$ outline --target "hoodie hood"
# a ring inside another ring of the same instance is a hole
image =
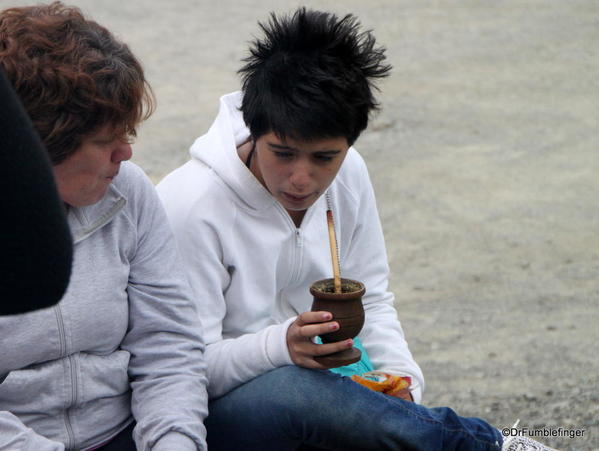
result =
[[[221,97],[219,111],[217,116],[207,133],[196,140],[190,150],[191,157],[212,169],[229,188],[246,204],[253,209],[260,210],[271,206],[277,201],[255,177],[238,156],[237,147],[249,139],[250,132],[244,121],[240,108],[243,96],[242,92],[238,91]]]

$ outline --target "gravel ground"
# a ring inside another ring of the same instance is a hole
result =
[[[393,275],[391,283],[406,336],[427,380],[425,405],[450,405],[464,415],[481,416],[501,428],[521,417],[521,427],[584,429],[584,436],[547,438],[542,441],[564,450],[599,450],[598,282],[599,264],[599,160],[595,146],[599,121],[599,3],[593,0],[447,1],[339,1],[305,1],[306,6],[357,15],[387,48],[395,73],[380,85],[382,108],[356,146],[366,158],[377,193]],[[243,0],[232,1],[74,0],[75,4],[125,39],[143,62],[158,99],[158,112],[141,128],[134,159],[156,181],[188,159],[187,149],[195,137],[206,131],[216,111],[219,95],[239,88],[236,72],[248,42],[257,32],[256,20],[265,19],[269,11],[286,12],[301,4],[293,1]],[[0,0],[1,8],[26,2]]]

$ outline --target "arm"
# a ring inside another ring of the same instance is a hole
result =
[[[281,324],[273,324],[254,333],[250,333],[234,338],[223,338],[223,321],[227,312],[225,293],[231,280],[231,275],[223,260],[222,242],[233,239],[229,234],[235,233],[231,228],[213,226],[202,214],[206,211],[216,212],[226,210],[223,206],[209,205],[213,200],[203,199],[200,205],[191,205],[186,217],[180,217],[169,210],[169,201],[165,202],[184,262],[193,293],[193,297],[198,306],[204,327],[207,345],[206,356],[209,385],[208,390],[210,397],[218,397],[257,376],[280,366],[292,364],[286,345],[286,331],[293,318]],[[219,221],[224,224],[233,224],[233,218]]]
[[[143,450],[168,448],[182,450],[206,449],[205,438],[206,433],[202,421],[207,415],[207,400],[205,370],[203,355],[204,346],[201,335],[201,327],[197,313],[193,307],[188,286],[182,271],[173,238],[164,213],[151,183],[144,177],[143,183],[135,187],[134,199],[128,198],[127,211],[134,211],[132,218],[138,234],[136,253],[130,260],[131,264],[128,288],[129,308],[129,329],[121,347],[130,352],[129,374],[132,381],[132,410],[137,423],[134,436],[138,449]]]
[[[383,235],[378,213],[373,189],[364,163],[360,157],[357,170],[361,174],[355,178],[359,180],[358,193],[359,204],[358,209],[359,216],[349,244],[342,257],[342,271],[349,277],[362,281],[366,286],[366,292],[363,301],[366,317],[364,326],[359,336],[376,370],[412,378],[412,396],[416,402],[420,402],[424,385],[422,372],[412,357],[394,306],[394,295],[388,291],[389,270]]]
[[[14,415],[6,411],[0,411],[0,449],[10,449],[44,451],[64,451],[64,444],[52,441],[42,436],[37,434],[31,429],[27,427]]]

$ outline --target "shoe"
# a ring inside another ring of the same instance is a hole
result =
[[[525,437],[521,435],[515,435],[513,436],[509,436],[504,438],[502,447],[502,451],[559,451],[544,445],[539,442],[528,437]],[[515,424],[511,427],[513,429],[517,428],[520,420],[517,420]]]
[[[512,436],[505,439],[502,446],[502,451],[559,451],[554,449],[540,443],[530,438],[521,436]]]

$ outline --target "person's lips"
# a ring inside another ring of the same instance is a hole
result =
[[[302,195],[298,195],[285,192],[283,192],[283,196],[288,200],[293,202],[296,203],[304,202],[306,200],[311,197],[311,194]]]

